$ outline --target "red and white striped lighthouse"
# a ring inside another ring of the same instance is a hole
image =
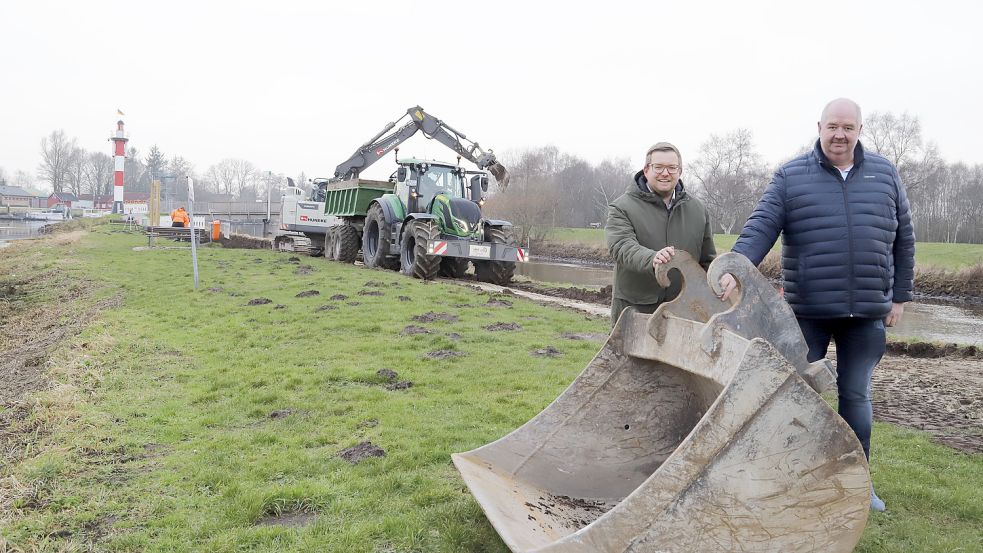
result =
[[[129,138],[124,136],[124,122],[118,119],[116,134],[108,140],[114,141],[114,188],[112,213],[123,213],[124,185],[125,145]]]

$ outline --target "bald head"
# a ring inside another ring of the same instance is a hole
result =
[[[862,123],[861,107],[855,102],[847,98],[838,98],[829,102],[824,108],[821,115],[820,124],[828,121],[831,113],[840,113],[846,110],[852,110],[855,115],[855,121],[859,127]]]

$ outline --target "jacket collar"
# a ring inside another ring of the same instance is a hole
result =
[[[814,153],[820,165],[829,170],[837,169],[828,158],[822,149],[821,144],[819,139],[817,139],[814,145]],[[854,152],[853,167],[858,167],[863,164],[864,158],[864,149],[860,141],[858,139]]]

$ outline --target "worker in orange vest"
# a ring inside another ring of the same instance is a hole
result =
[[[184,207],[179,207],[171,212],[170,216],[172,223],[172,227],[189,227],[190,219],[188,214]]]

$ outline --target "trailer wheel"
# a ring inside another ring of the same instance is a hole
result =
[[[413,276],[425,280],[432,280],[437,276],[440,266],[440,257],[426,254],[428,241],[439,238],[439,229],[431,222],[427,220],[415,220],[406,225],[401,242],[400,255],[401,266],[400,270],[404,275]]]
[[[373,268],[377,267],[389,269],[396,269],[400,266],[398,258],[390,257],[390,238],[392,231],[392,224],[386,221],[385,213],[379,203],[374,203],[368,211],[366,218],[362,236],[362,248],[364,264],[368,267]]]
[[[336,237],[334,245],[334,250],[333,259],[340,262],[350,264],[355,262],[361,242],[357,229],[350,225],[338,225],[336,232]]]
[[[324,252],[324,257],[330,261],[337,261],[336,254],[337,230],[339,226],[335,225],[328,228],[325,235]]]
[[[445,257],[440,263],[440,268],[439,272],[440,276],[457,279],[464,277],[468,268],[469,259],[461,258]]]
[[[511,282],[515,269],[515,263],[502,261],[474,261],[476,278],[482,281],[504,286]],[[516,240],[511,226],[503,226],[499,227],[487,227],[485,231],[485,241],[490,242],[515,246]]]

